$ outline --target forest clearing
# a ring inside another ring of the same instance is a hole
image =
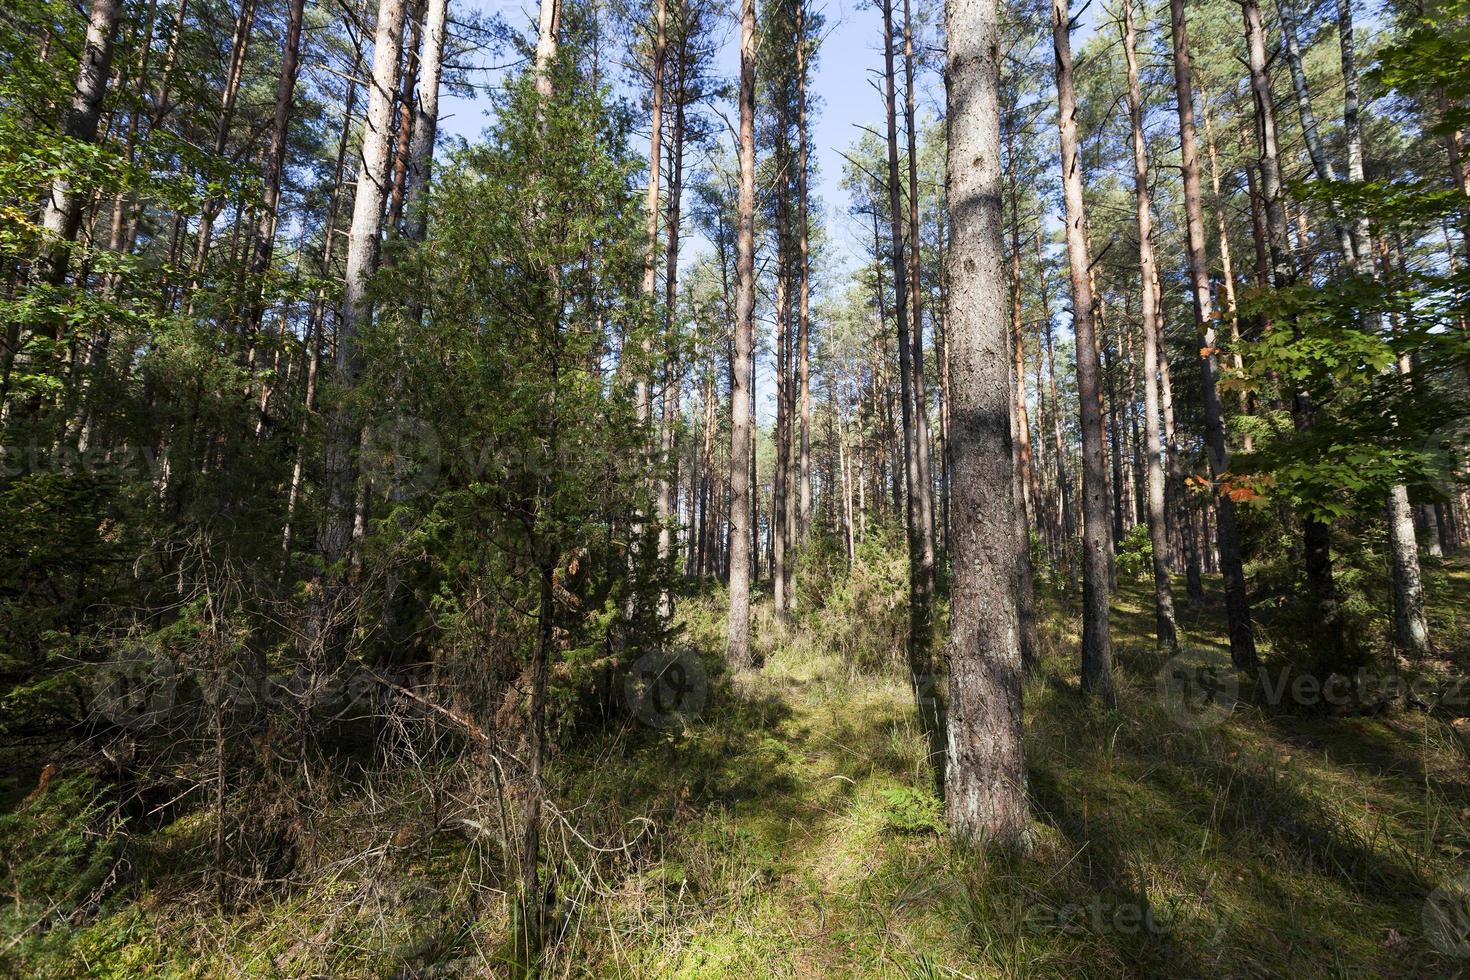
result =
[[[0,975],[22,977],[1461,977],[1470,972],[1470,459],[1470,0],[731,0],[8,0],[0,10]]]

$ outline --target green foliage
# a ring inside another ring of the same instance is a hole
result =
[[[1117,547],[1116,560],[1118,573],[1138,580],[1151,573],[1153,550],[1152,542],[1146,522],[1132,526]]]
[[[885,815],[889,828],[903,834],[944,834],[946,827],[943,811],[943,803],[932,792],[905,787],[879,790],[886,803]]]
[[[875,669],[897,663],[893,658],[902,656],[902,639],[908,628],[908,567],[902,530],[891,525],[870,525],[857,542],[851,567],[836,542],[820,543],[801,556],[797,564],[798,611],[809,618],[814,642],[860,668]]]
[[[78,918],[93,913],[110,891],[123,856],[124,839],[113,833],[115,818],[108,788],[90,774],[64,773],[53,776],[49,769],[31,795],[12,812],[0,813],[0,888],[8,899],[0,909],[0,936],[24,937],[16,954],[22,957],[45,944],[47,922],[59,909]],[[0,953],[0,965],[5,965],[6,957]]]

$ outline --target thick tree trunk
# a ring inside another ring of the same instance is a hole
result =
[[[1077,135],[1077,111],[1070,42],[1071,17],[1068,0],[1052,0],[1052,24],[1059,109],[1058,115],[1067,243],[1073,296],[1073,313],[1082,450],[1083,624],[1081,671],[1083,690],[1099,695],[1107,705],[1116,703],[1112,677],[1112,655],[1109,620],[1109,499],[1100,405],[1100,366],[1095,329],[1096,305],[1090,281],[1090,259],[1086,240],[1083,182]]]
[[[742,0],[740,38],[738,228],[736,246],[736,320],[731,392],[732,439],[731,448],[730,557],[730,607],[728,617],[728,658],[735,669],[752,666],[749,632],[749,599],[751,567],[752,457],[751,365],[754,327],[755,286],[754,271],[755,144],[754,117],[756,40],[755,31],[755,0]]]
[[[1224,484],[1229,466],[1222,407],[1217,389],[1218,354],[1209,278],[1193,99],[1193,92],[1184,0],[1170,0],[1175,82],[1181,138],[1181,158],[1186,216],[1187,250],[1197,328],[1201,342],[1200,361],[1206,444],[1217,523],[1217,543],[1224,582],[1228,628],[1233,666],[1241,670],[1254,669],[1258,662],[1236,524],[1235,504]]]
[[[1158,384],[1158,339],[1160,320],[1154,288],[1156,264],[1153,246],[1151,206],[1148,181],[1148,161],[1143,129],[1143,108],[1133,20],[1133,0],[1123,0],[1124,46],[1128,75],[1128,100],[1133,147],[1139,252],[1145,418],[1147,522],[1152,546],[1152,565],[1156,610],[1156,643],[1161,652],[1170,653],[1178,649],[1178,637],[1168,559],[1168,546]]]
[[[949,641],[949,758],[945,787],[947,819],[957,836],[1011,846],[1023,844],[1029,820],[1023,752],[1020,626],[1016,606],[1014,478],[1009,427],[1011,352],[1004,311],[1005,295],[997,272],[1003,265],[999,99],[999,30],[995,0],[947,0],[948,196],[951,229],[949,335],[952,379],[950,455],[955,468],[951,629]]]

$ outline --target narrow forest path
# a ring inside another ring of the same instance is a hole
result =
[[[924,856],[935,840],[929,821],[938,821],[937,800],[907,788],[927,782],[907,688],[891,677],[856,674],[837,657],[811,648],[801,637],[784,632],[772,643],[763,669],[734,679],[727,696],[741,701],[761,721],[745,753],[723,757],[725,785],[715,790],[729,802],[680,832],[699,843],[679,859],[664,862],[656,876],[671,886],[669,900],[681,910],[661,943],[639,943],[640,956],[623,964],[633,974],[678,977],[842,976],[903,973],[905,964],[922,963],[921,931],[895,919],[894,889],[922,894],[935,876]]]

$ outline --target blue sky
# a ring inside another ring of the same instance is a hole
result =
[[[869,0],[826,0],[820,9],[826,19],[826,34],[809,86],[818,103],[813,124],[812,143],[820,173],[815,188],[825,206],[835,253],[831,257],[840,270],[856,260],[857,230],[847,215],[847,198],[838,185],[843,171],[842,152],[861,135],[860,125],[881,129],[883,107],[874,72],[882,67],[880,14]],[[442,129],[446,134],[474,140],[484,128],[487,101],[483,94],[475,98],[446,97],[442,104]],[[471,12],[501,16],[511,25],[530,31],[536,12],[535,6],[513,0],[451,0],[453,14],[462,17]],[[738,69],[738,0],[731,0],[718,70],[732,78]],[[932,118],[938,113],[943,84],[936,71],[925,71],[918,76],[921,115]],[[482,86],[498,84],[501,74],[496,71],[475,72],[475,82]],[[1085,22],[1074,37],[1074,45],[1080,45],[1090,29]],[[475,58],[482,65],[491,65],[494,56],[486,51]],[[922,0],[935,17],[940,14],[936,0]],[[733,111],[726,111],[727,118],[735,119]],[[923,39],[933,44],[933,36]]]
[[[861,126],[883,131],[883,103],[875,72],[882,70],[881,15],[870,0],[824,0],[825,36],[809,85],[817,104],[812,124],[812,144],[820,174],[814,187],[824,207],[831,247],[826,281],[839,289],[849,278],[843,273],[859,264],[863,241],[871,233],[848,215],[848,198],[839,185],[843,170],[843,152],[862,135]],[[446,136],[477,140],[485,126],[488,101],[485,87],[499,84],[503,72],[489,70],[472,73],[482,92],[471,98],[448,96],[441,102],[441,130]],[[510,26],[532,31],[536,6],[516,0],[451,0],[451,14],[462,18],[469,12],[501,16]],[[738,0],[731,0],[717,70],[732,79],[738,71]],[[938,116],[943,95],[942,78],[935,70],[921,72],[916,80],[921,119]],[[758,414],[763,425],[773,413],[769,365],[757,362]],[[1094,0],[1073,35],[1074,50],[1089,36],[1100,4]],[[938,0],[914,0],[916,20],[921,3],[935,20],[942,15]],[[695,236],[684,250],[687,263],[705,244]],[[489,67],[495,61],[491,51],[474,56],[478,64]],[[723,116],[733,122],[738,116],[728,105]],[[733,148],[733,134],[725,133],[722,140]],[[919,40],[933,45],[933,31]],[[646,153],[646,133],[637,149]],[[929,59],[938,68],[939,58]]]

